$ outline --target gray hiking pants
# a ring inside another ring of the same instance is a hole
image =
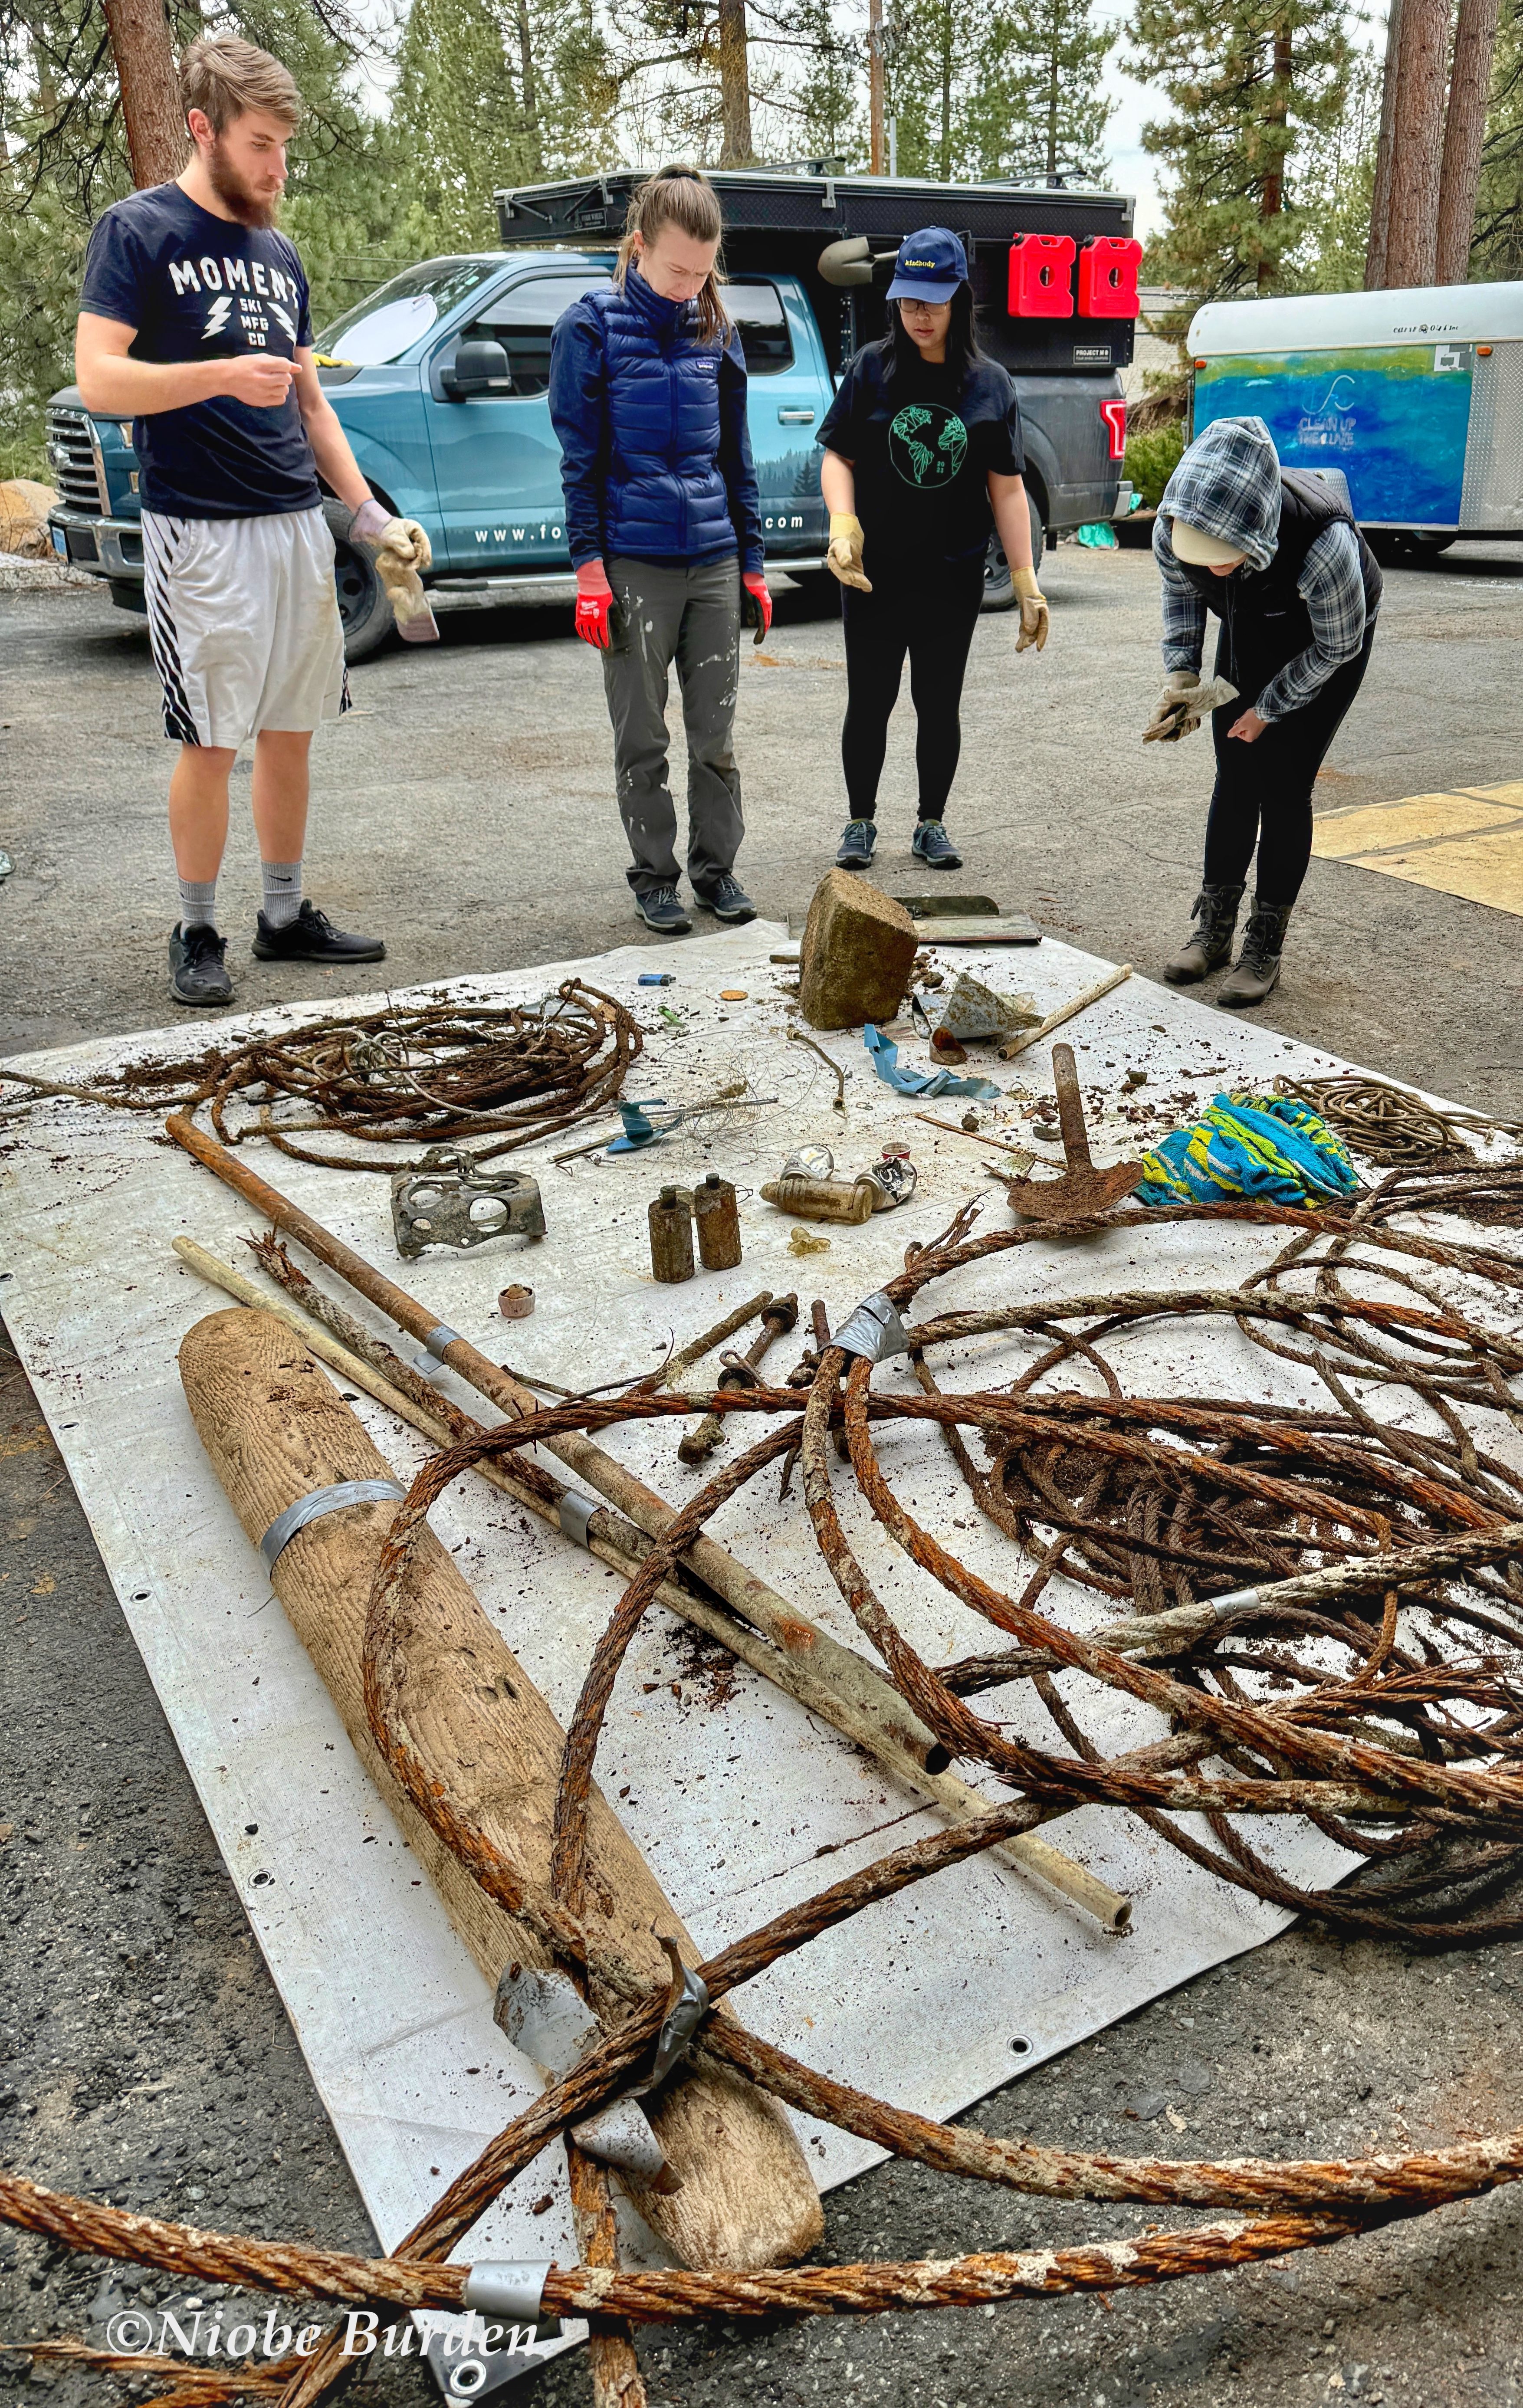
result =
[[[670,666],[677,666],[688,756],[688,877],[695,891],[703,895],[732,869],[743,833],[740,781],[732,747],[738,686],[740,570],[734,554],[714,562],[693,565],[615,557],[607,561],[607,573],[626,622],[623,643],[603,654],[605,688],[614,738],[617,800],[633,858],[625,875],[637,895],[678,882],[677,818],[668,779],[668,733],[665,718]]]

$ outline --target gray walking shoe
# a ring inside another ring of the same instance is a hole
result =
[[[842,833],[834,865],[849,870],[866,870],[871,864],[877,831],[873,820],[855,819],[848,823]]]
[[[912,842],[912,854],[927,866],[938,869],[954,870],[962,867],[962,857],[947,836],[941,820],[934,818],[924,818],[918,821]]]
[[[697,903],[726,924],[744,924],[756,918],[755,906],[733,876],[726,874],[708,891],[694,890]]]
[[[1192,909],[1197,928],[1178,953],[1163,965],[1162,975],[1165,982],[1174,985],[1197,982],[1228,960],[1243,886],[1203,884]]]
[[[692,924],[681,903],[675,886],[657,886],[635,896],[637,912],[648,927],[660,934],[674,935],[690,933]]]
[[[1250,1007],[1265,1001],[1279,981],[1283,943],[1293,905],[1265,905],[1256,896],[1238,962],[1215,994],[1216,1004],[1229,1008]]]
[[[170,996],[179,1003],[198,1008],[227,1005],[234,999],[233,986],[223,962],[227,939],[204,923],[186,929],[178,923],[169,937]]]

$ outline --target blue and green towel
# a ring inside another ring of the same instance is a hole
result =
[[[1144,1157],[1144,1179],[1134,1195],[1144,1205],[1219,1201],[1238,1196],[1294,1206],[1312,1206],[1349,1197],[1359,1183],[1349,1156],[1316,1111],[1293,1096],[1256,1096],[1243,1091],[1217,1095],[1206,1113],[1192,1127],[1173,1132]]]

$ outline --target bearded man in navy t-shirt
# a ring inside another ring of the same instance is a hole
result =
[[[319,477],[353,515],[350,534],[395,565],[428,568],[427,534],[375,502],[316,375],[306,277],[295,247],[275,226],[300,98],[290,73],[266,52],[232,36],[195,40],[181,61],[180,89],[193,154],[179,180],[134,194],[104,213],[90,240],[77,334],[77,380],[87,409],[132,417],[140,470],[146,597],[152,652],[163,687],[165,734],[181,747],[170,781],[169,814],[181,910],[169,941],[171,996],[191,1006],[226,1004],[234,996],[215,914],[215,889],[227,831],[229,775],[239,746],[253,738],[252,804],[265,890],[252,949],[256,958],[343,964],[383,959],[381,940],[342,933],[301,894],[310,741],[315,727],[349,707],[333,560]]]

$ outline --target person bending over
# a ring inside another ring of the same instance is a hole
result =
[[[1334,736],[1359,689],[1371,656],[1382,588],[1381,571],[1344,503],[1315,475],[1282,469],[1268,425],[1256,416],[1214,421],[1186,450],[1167,484],[1155,522],[1153,548],[1161,575],[1166,684],[1144,740],[1171,740],[1197,728],[1203,711],[1194,709],[1208,615],[1219,618],[1214,673],[1237,689],[1236,698],[1211,711],[1216,771],[1207,823],[1203,879],[1193,910],[1194,933],[1162,972],[1171,984],[1196,982],[1228,960],[1242,897],[1257,845],[1256,894],[1238,961],[1215,995],[1216,1003],[1240,1008],[1263,1002],[1278,982],[1286,932],[1309,864],[1313,833],[1312,788]]]
[[[912,855],[932,868],[955,869],[962,861],[942,823],[960,752],[959,704],[967,660],[983,601],[988,538],[998,527],[1020,604],[1018,652],[1045,645],[1049,618],[1033,561],[1018,399],[1010,374],[978,348],[965,248],[948,229],[931,226],[905,237],[888,290],[889,332],[855,354],[816,438],[824,448],[820,483],[830,516],[829,566],[841,584],[848,696],[841,745],[851,815],[835,859],[842,868],[866,869],[873,856],[877,793],[906,655],[917,725],[918,819],[912,843]]]
[[[578,588],[576,633],[602,653],[605,691],[613,730],[617,800],[632,856],[626,874],[639,917],[657,933],[682,935],[692,927],[678,894],[677,819],[669,783],[666,710],[672,662],[678,669],[688,757],[688,875],[696,900],[724,924],[751,922],[756,910],[733,873],[744,829],[733,738],[742,598],[764,633],[770,622],[757,493],[746,419],[747,375],[739,335],[726,313],[716,274],[723,223],[714,190],[697,169],[670,165],[647,180],[633,196],[612,283],[581,296],[553,329],[549,406],[562,451],[568,532]]]
[[[76,342],[77,384],[88,410],[132,417],[141,483],[145,592],[151,652],[163,686],[165,733],[181,748],[170,779],[169,821],[180,886],[180,916],[169,939],[170,996],[187,1006],[226,1005],[234,996],[214,898],[227,833],[229,776],[239,747],[253,738],[252,809],[265,887],[252,950],[259,959],[345,965],[384,958],[381,940],[340,932],[301,894],[311,733],[349,706],[334,575],[335,545],[323,515],[318,475],[355,515],[353,535],[417,568],[430,565],[426,534],[376,504],[316,376],[306,278],[294,245],[275,228],[300,100],[290,73],[269,54],[228,35],[193,41],[179,72],[192,156],[178,180],[135,193],[105,211],[89,242]]]

